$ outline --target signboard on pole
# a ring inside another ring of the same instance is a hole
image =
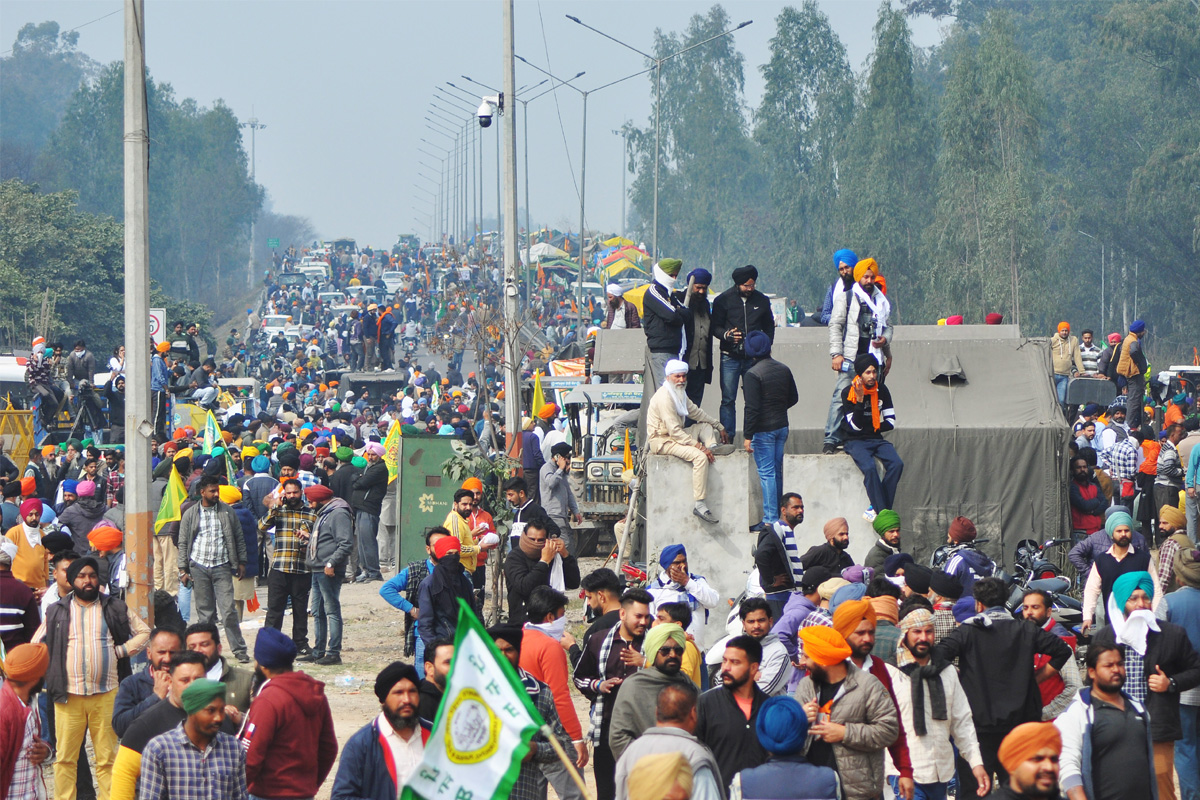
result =
[[[267,243],[268,247],[272,249],[276,249],[280,247],[280,242],[279,238],[268,238]]]
[[[149,331],[152,339],[156,345],[165,340],[166,334],[165,326],[166,312],[166,308],[149,308]]]

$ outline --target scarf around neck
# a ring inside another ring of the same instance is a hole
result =
[[[877,299],[867,294],[856,281],[852,288],[852,292],[862,305],[866,306],[872,312],[872,338],[878,338],[886,327],[888,318],[890,314],[890,304],[885,295],[880,291],[877,295]],[[872,343],[869,347],[869,352],[882,364],[884,360],[881,350]]]
[[[874,388],[868,389],[860,376],[856,376],[853,380],[848,398],[853,405],[864,399],[869,399],[872,423],[875,432],[879,430],[881,422],[878,391],[879,387],[878,381]]]

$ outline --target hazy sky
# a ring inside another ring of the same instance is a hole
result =
[[[450,81],[465,87],[462,74],[497,87],[501,82],[501,3],[496,0],[375,0],[327,2],[286,0],[147,0],[147,63],[154,79],[173,84],[177,98],[191,97],[203,106],[222,98],[243,121],[254,115],[268,128],[257,133],[257,180],[269,191],[276,212],[308,216],[322,237],[353,236],[363,245],[390,246],[401,231],[428,237],[429,196],[413,187],[431,185],[417,177],[418,170],[436,173],[438,162],[418,150],[445,139],[425,129],[434,87]],[[682,32],[692,15],[706,13],[713,3],[690,0],[516,1],[516,52],[563,78],[587,71],[575,84],[588,90],[644,68],[641,57],[565,19],[568,13],[649,53],[655,28]],[[530,201],[532,224],[578,229],[578,178],[582,107],[578,93],[563,87],[529,105]],[[613,132],[627,119],[646,126],[654,88],[648,74],[588,97],[587,228],[620,231],[623,143]],[[23,24],[54,20],[65,30],[80,25],[79,49],[103,64],[122,57],[123,5],[119,0],[3,0],[0,16],[0,47],[7,52]],[[734,23],[752,19],[754,24],[733,35],[745,58],[746,104],[754,108],[762,94],[761,66],[767,59],[778,13],[788,3],[734,0],[723,3]],[[868,58],[879,3],[869,0],[820,0],[857,73]],[[496,124],[484,135],[484,212],[495,215]],[[931,46],[941,37],[938,24],[923,18],[911,21],[917,46]],[[517,86],[541,80],[542,76],[518,61]],[[523,182],[523,129],[518,128],[518,170]],[[479,97],[463,101],[462,119],[472,116]]]

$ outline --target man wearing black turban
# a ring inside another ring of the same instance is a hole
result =
[[[741,377],[755,362],[744,351],[746,339],[752,332],[761,331],[773,342],[775,326],[769,299],[755,288],[758,272],[755,266],[748,265],[735,269],[732,274],[733,285],[713,301],[711,321],[712,335],[720,341],[721,357],[720,377],[722,396],[719,417],[723,427],[732,434],[736,429],[736,398]]]

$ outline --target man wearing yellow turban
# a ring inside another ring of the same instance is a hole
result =
[[[691,796],[693,781],[692,768],[686,757],[681,753],[665,753],[643,756],[632,769],[629,776],[629,800],[688,800]]]
[[[813,739],[806,756],[811,763],[836,769],[841,779],[845,798],[867,799],[882,796],[884,789],[884,749],[895,742],[900,732],[897,708],[884,686],[849,660],[853,652],[844,637],[834,628],[811,626],[801,630],[799,635],[803,642],[803,665],[810,673],[800,682],[794,698],[803,705],[811,724],[809,732]]]
[[[834,292],[833,305],[829,322],[829,354],[832,360],[831,365],[837,376],[825,427],[823,453],[834,453],[842,440],[840,433],[842,396],[854,378],[854,371],[850,367],[860,355],[872,354],[881,366],[890,362],[890,343],[892,328],[889,321],[890,303],[875,282],[880,268],[873,258],[867,258],[856,263],[853,273],[854,280],[848,291]],[[863,330],[871,332],[868,338],[861,335]]]

